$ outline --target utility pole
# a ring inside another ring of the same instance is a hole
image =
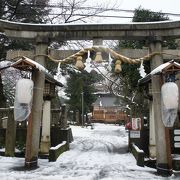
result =
[[[82,96],[81,95],[82,106],[82,128],[84,125],[84,94],[83,90],[81,94]]]

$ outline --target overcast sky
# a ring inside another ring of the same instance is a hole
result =
[[[171,13],[180,14],[180,0],[92,0],[88,0],[91,6],[94,4],[95,4],[96,7],[98,2],[98,4],[107,4],[110,6],[116,5],[113,7],[115,8],[129,10],[133,10],[139,7],[140,6],[145,9],[150,9],[148,10],[166,13]],[[101,21],[106,21],[113,22],[111,21],[118,22],[129,22],[132,20],[128,18],[112,18],[114,19],[108,18],[101,18]],[[122,12],[115,12],[114,11],[106,13],[106,15],[125,16],[130,16],[134,15],[132,13]],[[172,16],[168,15],[170,19],[176,20],[180,20],[180,15],[178,16]],[[92,3],[92,1],[94,1],[94,3]]]

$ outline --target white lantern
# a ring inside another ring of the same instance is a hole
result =
[[[161,88],[161,90],[162,100],[166,109],[177,109],[178,107],[178,97],[179,99],[178,87],[176,83],[172,82],[168,82],[164,84],[163,84]]]
[[[177,112],[178,106],[179,95],[178,86],[173,82],[168,82],[164,84],[163,84],[161,88],[161,98],[162,116],[162,120],[165,127],[173,127],[175,120],[177,116]]]
[[[31,102],[33,94],[33,88],[34,84],[32,80],[28,79],[22,79],[18,80],[18,81],[16,85],[16,91],[17,101],[21,104],[29,104]]]
[[[28,79],[21,79],[17,82],[16,87],[16,91],[14,105],[14,117],[15,121],[22,121],[26,120],[31,112],[32,99],[33,95],[33,88],[34,84],[32,80]]]

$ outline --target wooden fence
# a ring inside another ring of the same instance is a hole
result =
[[[25,147],[26,138],[27,130],[27,120],[26,120],[22,122],[15,122],[14,119],[14,109],[12,108],[0,108],[0,148],[6,147],[7,150],[9,148],[7,148],[10,144],[14,144],[15,143],[16,148],[20,150],[23,150]],[[61,109],[52,109],[51,112],[51,129],[53,129],[53,131],[51,133],[52,141],[53,145],[60,143],[60,140],[56,138],[57,134],[60,133],[59,130],[61,127],[62,122],[61,113]],[[14,152],[14,148],[13,150],[10,146],[10,154],[8,153],[7,155],[11,156]]]
[[[14,109],[12,108],[0,108],[0,128],[5,129],[7,128],[7,123],[9,118],[12,122],[14,119]],[[60,127],[62,123],[61,110],[62,109],[51,109],[51,126],[53,126]],[[19,128],[23,128],[27,127],[27,122],[26,120],[21,122],[16,122],[16,127]]]
[[[92,115],[92,120],[93,122],[97,122],[114,123],[118,123],[126,121],[129,119],[126,113],[126,112],[123,111],[118,109],[115,107],[100,107],[98,108],[94,108]]]

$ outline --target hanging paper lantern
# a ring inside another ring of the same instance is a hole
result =
[[[163,83],[161,90],[161,102],[162,116],[162,120],[165,127],[173,127],[175,120],[177,116],[178,105],[179,95],[178,86],[173,82],[168,82],[164,84]]]
[[[20,104],[29,104],[31,102],[33,93],[33,88],[34,84],[32,80],[28,79],[22,79],[18,80],[18,81],[16,85],[16,93],[17,99]]]
[[[26,120],[31,112],[32,99],[33,95],[33,88],[34,84],[32,80],[28,79],[21,79],[17,82],[16,87],[15,97],[14,104],[14,120],[17,121],[22,121]]]
[[[161,88],[161,93],[163,102],[166,109],[177,109],[178,107],[178,103],[179,93],[177,84],[173,82],[168,82],[164,84],[163,84]]]

